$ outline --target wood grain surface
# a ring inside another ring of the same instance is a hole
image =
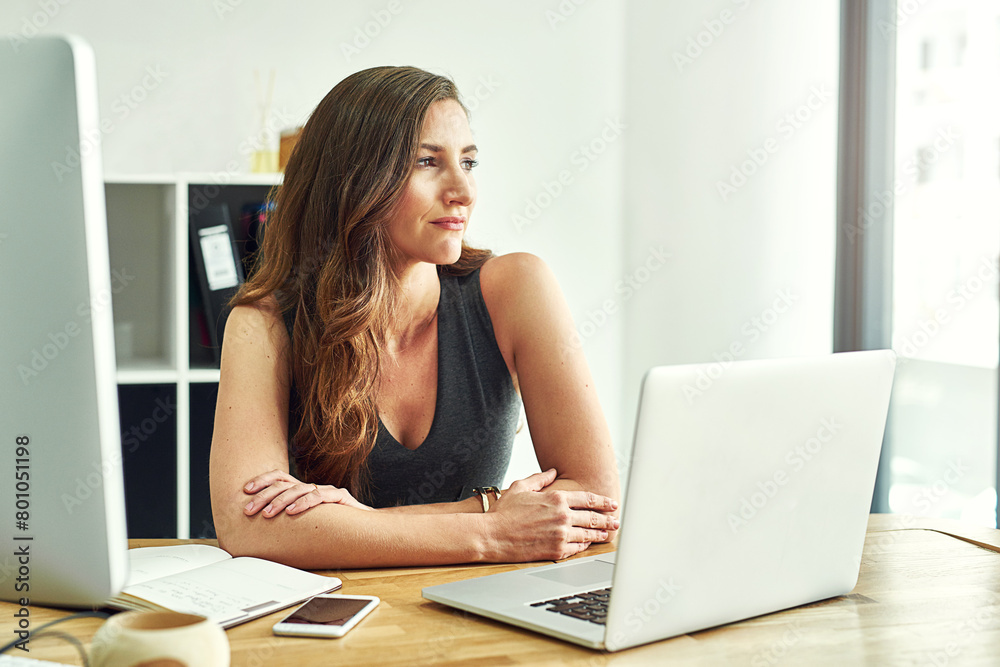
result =
[[[858,584],[852,594],[612,654],[589,650],[422,599],[422,587],[539,564],[476,565],[320,572],[342,578],[342,593],[378,595],[383,601],[373,613],[343,639],[290,638],[273,636],[271,626],[287,612],[280,612],[228,629],[233,666],[318,665],[583,665],[727,664],[772,667],[779,665],[1000,665],[1000,531],[941,520],[929,520],[897,515],[871,515]],[[75,648],[62,638],[42,637],[31,640],[29,657],[83,665]],[[78,638],[86,646],[103,621],[84,617],[55,627]],[[31,607],[31,628],[71,613],[66,610]],[[0,625],[5,643],[13,638],[13,605],[0,602]],[[130,547],[175,544],[179,540],[131,540]],[[585,556],[613,549],[609,544],[587,550]],[[186,540],[211,544],[211,540]]]

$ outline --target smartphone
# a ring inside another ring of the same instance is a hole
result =
[[[379,598],[374,596],[326,594],[315,596],[273,626],[273,634],[280,635],[331,638],[342,637],[379,604]]]

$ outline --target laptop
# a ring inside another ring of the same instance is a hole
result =
[[[892,350],[878,350],[793,359],[755,360],[652,368],[643,379],[616,552],[423,588],[424,598],[592,648],[615,651],[849,593],[857,581],[896,362]]]

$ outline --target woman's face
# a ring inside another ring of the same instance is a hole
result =
[[[462,242],[475,203],[476,185],[472,172],[477,154],[465,112],[457,102],[449,99],[436,102],[429,107],[422,128],[416,162],[397,211],[388,226],[389,236],[403,263],[398,269],[420,262],[444,265],[456,262],[460,258]]]

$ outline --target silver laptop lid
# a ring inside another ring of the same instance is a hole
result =
[[[661,367],[650,370],[643,381],[605,641],[607,649],[616,650],[850,592],[856,583],[895,367],[895,353],[884,350],[836,354],[814,358],[733,362],[726,368],[719,364]]]

